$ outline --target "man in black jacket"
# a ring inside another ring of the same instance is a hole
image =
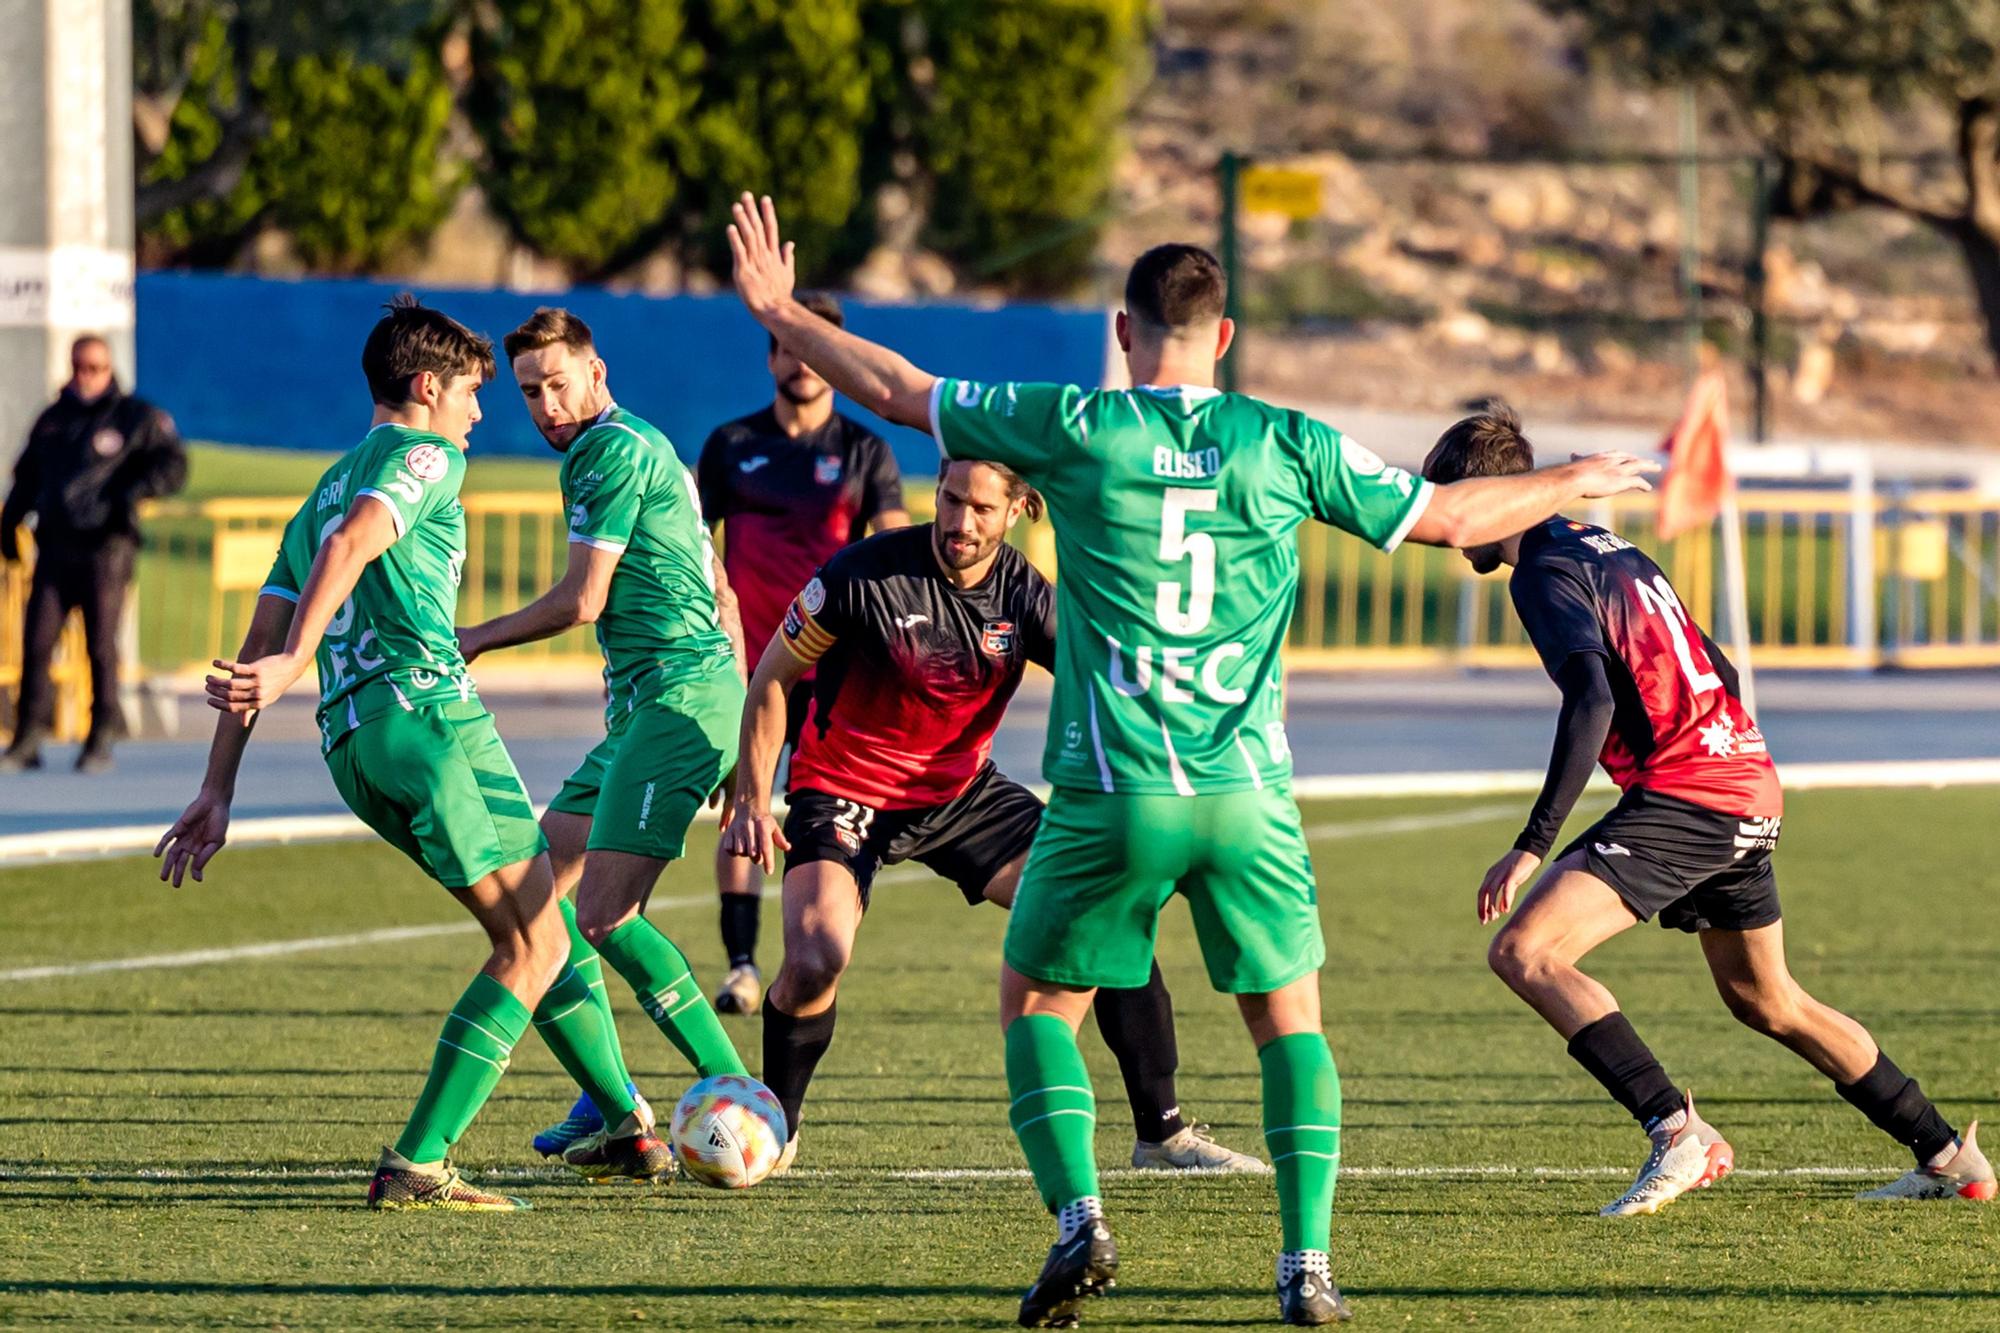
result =
[[[117,687],[117,635],[126,591],[132,576],[139,542],[136,513],[139,501],[179,490],[186,483],[186,455],[169,416],[143,400],[122,391],[113,373],[109,346],[100,337],[84,336],[71,347],[72,379],[37,421],[16,464],[13,486],[0,512],[0,560],[19,560],[18,529],[29,514],[35,515],[36,562],[24,619],[22,661],[14,739],[0,759],[0,772],[40,767],[40,747],[54,721],[49,663],[69,610],[81,608],[88,647],[93,695],[91,729],[77,768],[87,772],[103,771],[111,764],[111,746],[122,726]]]

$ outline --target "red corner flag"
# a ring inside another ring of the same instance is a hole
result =
[[[1732,483],[1725,456],[1728,425],[1725,376],[1718,368],[1701,373],[1693,384],[1682,416],[1663,445],[1671,458],[1661,487],[1657,534],[1664,541],[1688,529],[1709,524],[1718,513],[1724,497]]]

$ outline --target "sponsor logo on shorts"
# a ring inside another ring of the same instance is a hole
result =
[[[426,443],[417,445],[408,452],[404,464],[414,476],[426,482],[434,482],[444,477],[448,469],[448,458],[440,446]]]
[[[637,823],[637,828],[643,830],[648,827],[648,821],[657,783],[650,781],[645,784],[642,802]]]
[[[821,485],[831,485],[837,483],[842,476],[843,464],[839,457],[831,456],[823,456],[815,461],[815,481]]]
[[[1617,855],[1630,857],[1631,853],[1628,849],[1617,843],[1594,843],[1593,848],[1598,854],[1609,857]]]
[[[1015,625],[1012,621],[988,621],[983,625],[981,644],[982,648],[988,655],[997,657],[1006,655],[1013,646]]]
[[[815,615],[823,608],[826,596],[826,590],[820,578],[815,576],[800,593],[799,602],[806,614]]]
[[[1782,821],[1781,817],[1759,817],[1742,820],[1734,837],[1734,859],[1739,859],[1752,850],[1774,851],[1777,845]]]

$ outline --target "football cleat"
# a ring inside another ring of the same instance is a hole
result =
[[[601,1114],[588,1096],[580,1096],[565,1119],[537,1133],[531,1141],[532,1149],[544,1157],[560,1157],[571,1146],[605,1129]]]
[[[1018,1318],[1020,1326],[1034,1328],[1072,1328],[1078,1326],[1082,1302],[1114,1286],[1118,1263],[1117,1250],[1105,1222],[1100,1218],[1087,1222],[1068,1240],[1052,1246],[1040,1276],[1022,1298]]]
[[[760,972],[754,964],[745,963],[733,967],[727,974],[713,999],[713,1007],[719,1013],[750,1015],[758,1010],[763,994]]]
[[[523,1211],[532,1207],[526,1200],[483,1191],[465,1182],[459,1172],[446,1161],[431,1165],[416,1165],[385,1147],[367,1194],[369,1207],[376,1210]]]
[[[1215,1140],[1208,1126],[1197,1124],[1185,1126],[1163,1142],[1136,1141],[1130,1162],[1135,1169],[1162,1171],[1198,1171],[1267,1174],[1273,1169],[1260,1159],[1228,1148]]]
[[[1601,1216],[1650,1215],[1692,1189],[1707,1188],[1733,1169],[1733,1150],[1725,1139],[1696,1113],[1691,1092],[1686,1095],[1686,1123],[1674,1134],[1655,1137],[1650,1155],[1626,1194],[1601,1210]]]
[[[1978,1122],[1974,1121],[1967,1127],[1957,1153],[1941,1166],[1915,1168],[1890,1184],[1856,1195],[1862,1201],[1942,1200],[1956,1198],[1985,1202],[1993,1200],[2000,1189],[1993,1168],[1976,1141]]]
[[[642,1182],[670,1181],[676,1169],[672,1149],[647,1125],[630,1134],[615,1137],[603,1129],[571,1145],[562,1155],[565,1164],[587,1180],[600,1183],[623,1179]]]
[[[1290,1281],[1278,1284],[1280,1322],[1290,1326],[1319,1326],[1350,1321],[1352,1314],[1340,1292],[1327,1275],[1307,1269],[1295,1274]]]

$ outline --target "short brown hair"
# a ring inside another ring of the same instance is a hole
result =
[[[830,293],[819,291],[809,291],[796,297],[799,305],[837,327],[844,327],[844,313],[837,299]],[[774,334],[769,339],[769,351],[775,353],[780,343]]]
[[[1496,399],[1480,404],[1477,411],[1455,423],[1443,433],[1423,464],[1423,477],[1435,483],[1446,484],[1468,478],[1511,475],[1529,471],[1535,467],[1532,445],[1524,433],[1518,412],[1503,401]]]
[[[595,351],[593,331],[582,319],[566,309],[557,307],[539,307],[530,317],[503,339],[503,349],[510,362],[524,352],[539,350],[560,343],[577,352]]]
[[[1174,243],[1159,245],[1142,254],[1129,271],[1125,292],[1125,308],[1130,317],[1155,329],[1171,331],[1220,320],[1226,312],[1227,282],[1221,265],[1212,253],[1196,245]]]
[[[423,306],[414,295],[404,292],[391,299],[364,344],[361,360],[374,402],[386,406],[402,406],[410,401],[411,380],[418,374],[429,372],[447,380],[462,375],[478,374],[484,382],[492,379],[495,373],[491,342],[440,311]]]

